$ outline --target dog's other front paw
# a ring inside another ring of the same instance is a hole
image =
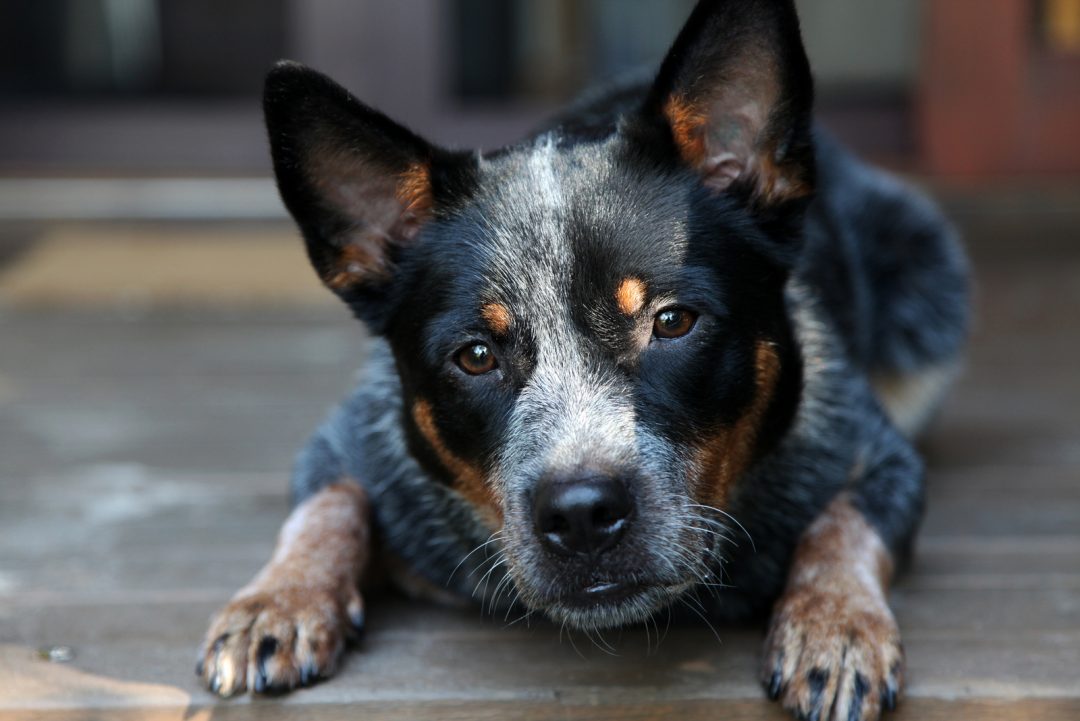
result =
[[[247,690],[259,693],[279,693],[310,684],[334,673],[347,640],[356,636],[363,626],[363,604],[359,592],[353,589],[330,591],[293,586],[240,591],[213,619],[200,651],[196,672],[211,691],[225,698]]]
[[[804,587],[787,592],[777,604],[766,640],[762,679],[770,696],[781,701],[797,718],[812,721],[873,721],[880,717],[882,709],[894,709],[902,688],[904,659],[897,624],[884,599],[856,592],[819,591]]]

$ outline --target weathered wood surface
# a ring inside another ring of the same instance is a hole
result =
[[[295,449],[349,383],[364,337],[342,309],[302,303],[290,310],[142,310],[137,314],[91,309],[0,309],[0,721],[50,719],[492,719],[784,719],[754,680],[762,629],[730,629],[672,628],[658,648],[640,629],[621,633],[616,657],[601,652],[579,635],[574,646],[542,622],[528,627],[457,610],[384,599],[370,610],[368,636],[337,679],[284,698],[218,702],[198,687],[192,670],[197,643],[210,613],[265,560],[286,509],[286,472]],[[1080,320],[1080,253],[1061,251],[1051,258],[991,257],[980,264],[980,320],[969,370],[924,448],[930,461],[930,505],[914,566],[893,593],[909,656],[909,695],[895,719],[1080,720]],[[41,659],[37,649],[70,646],[74,660],[55,664]]]

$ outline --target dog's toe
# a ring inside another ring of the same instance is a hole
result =
[[[311,684],[335,671],[348,638],[355,636],[357,621],[362,618],[362,602],[358,593],[351,590],[344,594],[308,589],[278,589],[242,594],[228,604],[214,619],[203,645],[196,671],[211,692],[226,697],[247,691],[262,694],[277,694]]]
[[[220,633],[211,644],[204,663],[204,680],[211,691],[223,697],[228,697],[245,690],[247,686],[246,681],[247,655],[246,633],[240,631]]]
[[[896,623],[886,605],[852,604],[851,599],[826,593],[803,592],[799,595],[781,600],[774,617],[767,642],[762,680],[771,698],[778,699],[798,718],[810,721],[876,721],[883,710],[895,708],[902,685],[903,654]]]

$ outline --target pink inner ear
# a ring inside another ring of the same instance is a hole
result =
[[[354,284],[385,277],[389,271],[390,246],[410,242],[430,214],[432,204],[429,167],[422,163],[414,163],[399,173],[389,172],[383,167],[352,155],[336,153],[323,156],[318,167],[311,169],[310,176],[324,203],[350,225],[332,243],[339,250],[336,260],[324,275],[324,281],[335,290],[343,290]]]
[[[746,167],[742,161],[734,154],[729,152],[725,152],[711,157],[707,157],[700,167],[706,186],[719,191],[724,190],[744,174]]]

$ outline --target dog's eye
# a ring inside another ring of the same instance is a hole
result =
[[[481,343],[475,343],[467,346],[458,352],[456,359],[457,364],[467,373],[474,375],[482,375],[493,370],[498,366],[495,357],[488,345]]]
[[[654,319],[653,334],[655,338],[666,339],[677,338],[687,335],[693,328],[697,319],[697,314],[681,308],[668,308],[657,313]]]

